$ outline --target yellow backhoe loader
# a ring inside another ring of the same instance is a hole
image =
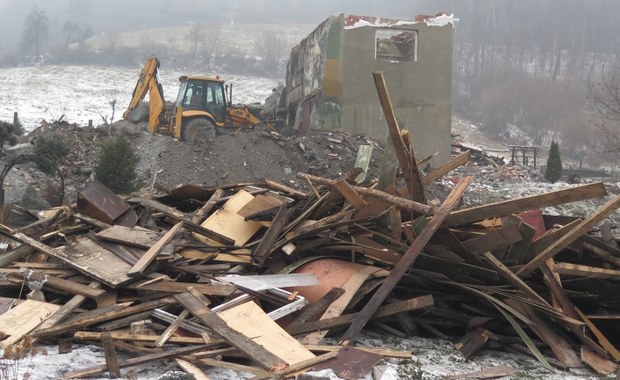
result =
[[[269,123],[264,123],[245,105],[233,105],[227,101],[227,89],[232,96],[232,86],[227,87],[219,76],[214,77],[202,76],[181,76],[179,89],[175,104],[167,105],[163,94],[163,90],[158,78],[158,73],[160,62],[156,57],[149,57],[141,71],[130,103],[123,115],[124,119],[134,122],[141,121],[143,114],[142,101],[149,93],[149,105],[148,130],[152,133],[157,133],[169,134],[181,140],[193,143],[214,141],[216,134],[216,129],[221,128],[245,126],[255,127],[261,125],[271,131],[275,131]]]

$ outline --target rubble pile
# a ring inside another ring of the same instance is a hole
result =
[[[180,369],[201,379],[209,366],[254,374],[255,378],[291,378],[308,371],[329,368],[343,379],[365,378],[383,359],[412,360],[412,353],[360,345],[357,340],[363,329],[375,329],[396,337],[431,336],[454,341],[454,348],[467,359],[491,344],[535,356],[544,368],[566,370],[587,366],[599,374],[614,374],[620,357],[618,342],[620,250],[607,219],[620,205],[620,196],[613,197],[585,218],[543,214],[542,209],[609,195],[601,181],[472,207],[464,199],[475,177],[460,169],[471,165],[471,153],[466,150],[436,169],[423,174],[415,158],[408,136],[400,131],[394,117],[386,117],[395,154],[392,172],[375,176],[358,160],[339,175],[321,176],[321,170],[294,171],[295,181],[265,178],[222,184],[187,183],[164,192],[165,185],[122,198],[95,181],[80,188],[67,204],[49,209],[23,226],[0,225],[0,231],[9,246],[0,256],[0,328],[4,353],[43,343],[58,344],[64,352],[79,343],[100,344],[105,364],[57,374],[65,378],[88,378],[106,373],[119,378],[130,367],[155,361],[174,360]],[[331,134],[323,140],[328,153],[340,156],[355,149],[338,150],[348,138]],[[477,378],[513,374],[517,369],[499,366],[482,370]],[[195,177],[195,166],[179,158],[167,161],[169,170],[186,170]],[[196,154],[215,147],[185,145],[195,160],[210,156]],[[448,190],[445,195],[429,197],[428,189],[439,182]],[[267,134],[251,144],[291,142]],[[156,169],[149,183],[160,182],[166,170]],[[294,148],[307,154],[309,145],[295,140]],[[133,354],[129,360],[118,361],[120,350]],[[327,335],[337,338],[335,344],[324,344]],[[166,149],[150,152],[160,157]]]
[[[19,229],[2,225],[2,234],[15,243],[1,257],[3,305],[13,307],[0,316],[0,329],[4,334],[3,347],[34,341],[63,343],[99,342],[105,350],[107,364],[63,374],[67,378],[82,378],[107,372],[118,373],[124,368],[154,360],[174,357],[182,369],[218,366],[254,373],[260,377],[287,376],[313,368],[331,368],[346,378],[361,378],[384,357],[410,358],[411,353],[355,346],[355,337],[366,325],[398,336],[429,335],[444,338],[460,337],[454,346],[468,358],[490,342],[503,342],[507,349],[531,350],[545,366],[572,368],[588,364],[601,373],[613,370],[618,353],[607,337],[617,336],[613,326],[619,304],[615,291],[620,255],[610,231],[597,237],[588,233],[620,204],[620,198],[615,198],[586,220],[544,215],[534,207],[606,195],[604,184],[597,183],[484,206],[453,210],[472,179],[464,176],[438,208],[354,182],[356,171],[338,181],[297,172],[297,176],[312,183],[312,191],[302,192],[274,181],[209,188],[188,184],[156,198],[122,198],[95,182],[78,192],[76,205],[49,210],[43,218]],[[136,353],[136,358],[120,364],[114,360],[118,349]],[[340,345],[319,345],[328,331],[342,337]],[[367,358],[367,366],[346,377],[359,354]]]

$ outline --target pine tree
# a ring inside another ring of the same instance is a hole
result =
[[[123,194],[129,193],[138,187],[136,168],[139,159],[130,144],[126,137],[121,136],[103,144],[98,158],[98,163],[95,172],[95,179],[116,193]]]
[[[559,145],[556,141],[552,141],[549,152],[549,154],[546,165],[545,176],[544,174],[545,179],[552,183],[556,182],[561,178],[562,172],[562,163],[560,154]]]

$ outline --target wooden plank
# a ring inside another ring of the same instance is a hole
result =
[[[614,374],[618,369],[618,365],[608,360],[603,356],[591,351],[584,347],[581,347],[581,357],[584,363],[591,367],[596,372],[601,375],[606,376]]]
[[[466,224],[473,222],[491,218],[504,216],[534,209],[538,209],[587,199],[602,197],[608,194],[602,181],[598,183],[583,185],[561,190],[500,202],[475,207],[452,212],[442,225],[445,227]]]
[[[76,241],[50,251],[51,254],[79,271],[96,280],[114,288],[119,287],[132,280],[127,274],[132,266],[109,251],[101,247],[91,240],[87,238],[79,238]]]
[[[379,308],[375,314],[370,318],[380,318],[399,314],[400,313],[426,309],[434,306],[434,301],[432,295],[427,295],[413,298],[409,300],[387,304]],[[289,326],[286,330],[292,335],[298,335],[304,333],[315,331],[324,330],[337,327],[347,326],[357,318],[360,313],[354,313],[308,322],[294,326]]]
[[[67,292],[71,294],[84,296],[89,298],[96,299],[106,294],[106,291],[101,289],[90,287],[74,281],[64,279],[46,274],[47,273],[30,271],[28,272],[19,272],[13,273],[9,276],[18,278],[21,280],[25,280],[28,282],[33,281],[41,283],[44,288],[51,288]]]
[[[183,226],[183,222],[178,222],[168,231],[164,235],[155,245],[151,246],[131,269],[127,272],[127,276],[131,277],[135,277],[143,274],[149,265],[154,261],[156,257],[177,233],[182,226]]]
[[[180,294],[174,297],[189,311],[206,325],[231,344],[236,347],[247,355],[259,365],[268,370],[279,367],[285,363],[284,360],[267,350],[259,344],[255,342],[250,338],[232,328],[221,318],[195,297],[190,292]]]
[[[332,187],[336,189],[356,210],[360,210],[369,205],[353,188],[346,180],[342,179],[337,181],[333,182]]]
[[[219,317],[226,322],[229,327],[246,336],[251,337],[252,340],[280,358],[285,361],[289,366],[316,357],[312,353],[287,333],[274,321],[254,302],[250,301],[218,313]]]
[[[541,296],[522,280],[517,276],[507,267],[490,252],[484,252],[482,256],[487,264],[497,271],[502,277],[515,287],[520,290],[533,300],[538,301],[541,305],[550,306],[546,300],[541,297]]]
[[[545,262],[540,267],[546,282],[552,294],[560,306],[563,312],[563,314],[575,320],[580,320],[576,308],[562,287],[559,281],[554,275],[547,263]],[[572,323],[565,324],[581,341],[584,344],[594,351],[602,355],[606,355],[606,351],[586,335],[581,326],[578,326]]]
[[[403,170],[403,175],[410,198],[415,201],[425,204],[426,200],[424,193],[424,187],[419,169],[417,165],[413,149],[412,144],[405,144],[396,118],[382,72],[373,72],[372,74],[383,111],[385,116],[389,134],[393,143],[400,166]]]
[[[580,317],[585,323],[586,325],[595,336],[601,345],[616,361],[620,361],[620,352],[615,347],[606,337],[596,326],[590,319],[577,308],[574,308]]]
[[[201,369],[190,362],[179,358],[175,358],[176,364],[185,372],[193,376],[194,380],[211,380]]]
[[[410,268],[424,247],[451,211],[456,205],[467,188],[473,180],[474,176],[468,176],[462,178],[449,195],[424,229],[405,253],[399,262],[392,270],[381,286],[374,294],[362,310],[359,315],[352,323],[341,339],[341,344],[349,346],[368,321],[377,310],[403,276]]]
[[[102,334],[101,344],[104,350],[104,354],[107,368],[110,374],[110,378],[120,378],[121,374],[118,359],[110,333],[107,332]]]
[[[36,331],[50,327],[62,321],[85,301],[86,297],[80,295],[76,295],[64,304],[55,312],[32,331]],[[100,287],[99,283],[93,280],[88,286],[96,289]]]
[[[568,341],[559,335],[540,318],[532,306],[526,304],[513,299],[508,299],[504,301],[531,321],[528,326],[533,332],[549,346],[554,353],[556,357],[561,363],[569,368],[580,368],[584,366],[577,354],[571,347]]]
[[[531,260],[516,273],[519,277],[523,277],[527,276],[543,263],[547,259],[551,258],[569,245],[581,236],[589,232],[592,228],[600,223],[620,206],[620,195],[615,197],[576,227]]]
[[[620,279],[620,270],[615,270],[589,266],[569,263],[555,263],[552,270],[558,274],[567,275],[586,277],[590,278],[611,279]]]
[[[83,342],[90,341],[97,341],[101,340],[104,334],[109,333],[111,338],[114,340],[120,340],[130,342],[152,343],[155,344],[161,337],[157,335],[145,334],[137,334],[120,331],[97,332],[93,331],[76,331],[73,336],[74,340]],[[201,338],[190,336],[170,336],[167,341],[168,343],[177,344],[203,344],[204,340]]]
[[[234,363],[212,358],[202,358],[197,360],[199,362],[204,365],[212,367],[230,369],[234,371],[241,372],[251,373],[258,376],[259,379],[273,379],[274,377],[273,373],[257,367],[245,365]]]
[[[193,287],[203,295],[218,296],[222,296],[226,297],[231,295],[236,289],[236,287],[232,285],[218,285],[198,283],[192,283],[168,281],[161,281],[147,284],[146,281],[142,281],[131,284],[125,288],[129,289],[138,290],[149,292],[162,293],[181,293],[186,292],[188,287]]]
[[[283,200],[274,196],[267,194],[258,194],[249,202],[240,209],[237,214],[246,218],[249,216],[271,210],[275,208],[279,208],[284,202]]]
[[[373,188],[369,188],[357,186],[352,186],[353,189],[360,194],[381,199],[405,211],[418,213],[426,215],[431,215],[433,212],[433,208],[425,204],[412,200],[390,194],[384,191],[378,190]],[[330,186],[332,185],[334,181],[304,173],[297,173],[297,177],[301,179],[306,179],[313,182]]]
[[[373,353],[387,358],[411,359],[412,355],[412,351],[398,351],[377,347],[359,346],[355,346],[356,349],[364,351]],[[341,346],[323,345],[305,345],[305,347],[314,352],[332,352],[341,350],[343,348]]]
[[[114,225],[108,228],[99,232],[94,235],[101,239],[117,243],[129,245],[145,249],[149,249],[153,245],[161,239],[162,233],[140,227],[134,227],[130,228],[119,225]]]
[[[479,254],[483,252],[490,251],[503,247],[507,247],[511,244],[521,241],[523,238],[519,232],[518,227],[519,226],[514,225],[492,230],[479,237],[468,240],[462,243],[465,248],[472,252]]]
[[[343,284],[339,286],[345,290],[345,294],[336,299],[333,303],[329,305],[325,312],[321,315],[320,319],[322,320],[339,316],[342,314],[360,288],[368,278],[379,270],[379,268],[373,267],[365,266],[355,271]],[[304,344],[318,344],[327,334],[329,330],[322,330],[313,332],[303,337],[300,341]]]
[[[1,348],[5,349],[11,345],[17,342],[24,336],[28,334],[60,308],[60,306],[48,303],[32,300],[25,300],[0,316],[0,332],[7,337],[0,343]]]
[[[172,298],[164,298],[164,299],[146,302],[135,306],[125,307],[118,309],[112,308],[112,310],[90,317],[85,317],[82,315],[76,318],[66,322],[52,326],[48,328],[35,331],[30,335],[36,338],[60,334],[70,330],[82,328],[100,323],[113,319],[121,318],[130,315],[162,307],[176,303],[176,301]]]
[[[295,328],[308,322],[319,318],[320,315],[324,313],[328,306],[345,293],[345,289],[334,287],[318,301],[303,308],[297,318],[286,326],[286,330],[290,332],[290,330]]]
[[[461,352],[464,358],[469,358],[469,357],[485,347],[487,343],[491,336],[490,331],[481,327],[479,327],[469,331],[462,337],[456,342],[454,346],[457,351]]]
[[[275,243],[288,223],[293,214],[294,208],[288,208],[287,204],[283,203],[279,208],[275,216],[271,225],[268,229],[259,243],[252,252],[252,259],[256,262],[259,267],[262,267],[265,262],[274,248]]]
[[[236,213],[240,210],[255,197],[245,190],[239,190],[234,196],[227,201],[224,205],[205,220],[201,226],[207,229],[234,241],[234,245],[243,246],[262,226],[260,223],[252,221],[245,221],[243,216]],[[207,244],[218,245],[222,245],[208,237],[198,234],[193,235],[199,240]]]
[[[216,189],[207,202],[198,210],[195,213],[192,217],[191,222],[197,224],[203,222],[204,218],[210,213],[213,208],[222,197],[224,194],[224,190],[220,188]]]
[[[530,245],[529,251],[526,257],[526,260],[530,260],[542,252],[546,249],[552,244],[568,233],[581,223],[581,219],[577,219],[556,229],[549,230],[537,240]]]
[[[384,245],[376,242],[368,237],[362,236],[355,236],[354,241],[355,245],[349,247],[349,250],[358,252],[371,259],[389,265],[396,265],[402,256],[400,253],[390,249]]]
[[[183,310],[179,316],[175,320],[162,334],[155,343],[155,347],[162,347],[175,332],[178,328],[183,322],[189,313],[187,310]]]
[[[428,185],[449,172],[459,167],[465,165],[469,161],[470,157],[470,151],[466,151],[453,159],[445,163],[439,167],[435,169],[426,175],[422,179],[422,185]]]
[[[119,368],[125,368],[151,362],[156,361],[160,361],[166,359],[188,354],[207,349],[214,344],[208,345],[198,345],[190,347],[164,351],[145,355],[135,358],[129,358],[119,363]],[[63,377],[67,379],[71,379],[92,377],[107,371],[107,365],[98,365],[88,368],[64,373]]]

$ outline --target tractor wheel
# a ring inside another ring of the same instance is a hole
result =
[[[190,143],[195,145],[213,142],[215,140],[216,132],[215,126],[213,122],[207,119],[203,118],[199,118],[197,119],[193,119],[186,123],[182,130],[181,135],[182,140]]]

